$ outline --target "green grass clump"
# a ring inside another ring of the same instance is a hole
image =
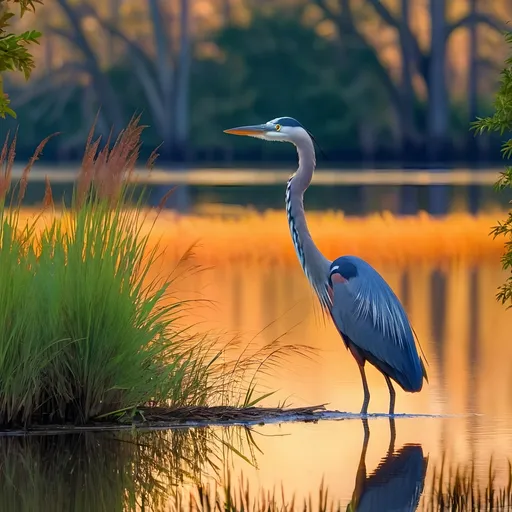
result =
[[[21,206],[30,168],[44,146],[44,141],[23,173],[15,201],[13,192],[7,201],[16,141],[5,144],[0,159],[4,171],[0,181],[1,202],[0,207],[0,426],[64,422],[83,423],[94,419],[132,417],[140,406],[178,406],[219,404],[234,396],[233,386],[255,361],[247,358],[230,367],[212,339],[190,335],[179,323],[185,304],[170,297],[171,277],[154,279],[151,270],[159,255],[156,247],[148,247],[150,233],[142,229],[146,221],[141,197],[136,198],[127,184],[138,158],[142,128],[135,117],[110,149],[108,144],[99,152],[100,139],[92,141],[92,129],[70,210],[51,216],[42,229],[35,225],[45,218],[22,223]],[[51,191],[48,183],[45,205],[52,208]],[[271,351],[264,356],[270,361],[275,352]]]

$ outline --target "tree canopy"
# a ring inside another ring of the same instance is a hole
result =
[[[19,9],[19,14],[21,18],[27,11],[35,11],[35,4],[42,4],[42,0],[0,0],[0,117],[5,118],[6,114],[16,117],[15,113],[10,106],[10,101],[8,97],[4,92],[2,74],[7,71],[18,71],[23,73],[26,79],[28,79],[35,65],[33,57],[27,47],[31,44],[38,43],[41,33],[35,30],[26,31],[20,34],[15,34],[10,31],[10,21],[15,15],[15,3]]]
[[[508,31],[506,0],[493,1],[493,10],[485,9],[485,2],[468,6],[466,0],[442,1],[445,11],[434,8],[438,3],[383,0],[290,0],[270,3],[259,0],[224,0],[217,2],[193,2],[189,0],[123,0],[121,10],[119,0],[56,0],[46,5],[37,23],[45,35],[40,48],[29,47],[28,41],[11,41],[27,52],[31,49],[40,65],[26,85],[20,73],[4,73],[4,80],[18,118],[0,122],[0,134],[18,125],[21,138],[18,153],[24,156],[48,133],[63,133],[45,149],[48,158],[76,160],[98,109],[98,131],[107,136],[112,127],[123,127],[134,111],[143,113],[143,123],[150,125],[144,136],[148,147],[163,143],[161,162],[177,161],[183,157],[195,161],[280,159],[285,149],[280,145],[256,145],[249,140],[235,144],[223,136],[223,128],[252,119],[256,122],[284,114],[298,118],[314,133],[331,161],[402,162],[407,165],[444,161],[471,162],[490,157],[501,142],[495,133],[476,145],[468,133],[468,121],[490,112],[490,97],[497,87],[496,78],[507,51],[499,32]],[[15,0],[4,0],[17,12]],[[33,1],[22,0],[33,9]]]

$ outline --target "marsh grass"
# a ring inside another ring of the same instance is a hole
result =
[[[512,509],[512,464],[508,462],[507,484],[503,486],[496,486],[496,472],[491,458],[489,463],[487,480],[483,483],[476,478],[474,463],[465,467],[459,466],[446,470],[444,458],[439,469],[434,467],[430,490],[424,502],[423,510],[430,511],[442,511],[446,510],[461,511],[476,511],[480,512],[495,511],[507,511]]]
[[[303,500],[296,499],[293,494],[288,492],[282,487],[278,490],[264,490],[256,493],[251,490],[248,480],[241,477],[235,485],[229,473],[223,485],[198,484],[189,494],[175,494],[167,510],[179,511],[183,510],[209,512],[290,512],[297,511],[326,512],[355,511],[359,510],[332,498],[327,487],[322,482],[317,493]],[[509,478],[506,486],[497,486],[495,482],[495,473],[491,461],[488,472],[488,482],[482,483],[476,478],[474,465],[467,467],[452,467],[446,470],[443,462],[440,468],[434,468],[430,489],[425,488],[417,508],[412,504],[404,510],[416,510],[426,512],[504,512],[512,509],[512,467],[509,462]],[[388,509],[387,503],[390,497],[402,491],[388,481],[382,479],[377,495],[373,497],[373,509],[367,502],[361,510],[403,511],[393,507]]]
[[[504,248],[504,240],[489,238],[489,227],[495,220],[497,214],[483,213],[474,216],[466,213],[451,213],[442,218],[437,218],[422,212],[414,216],[397,216],[387,212],[359,217],[347,216],[341,211],[322,212],[312,211],[307,213],[308,225],[317,244],[326,257],[334,259],[341,254],[354,254],[376,264],[445,264],[447,260],[462,260],[475,263],[485,261],[498,262]],[[245,265],[256,264],[262,267],[272,267],[299,268],[290,235],[284,210],[269,210],[259,213],[245,207],[231,217],[221,213],[180,215],[166,209],[160,216],[161,221],[155,228],[154,232],[168,247],[168,257],[178,257],[193,241],[200,240],[200,245],[196,249],[197,257],[205,264],[220,268],[238,263]]]
[[[53,203],[50,184],[47,180],[44,209],[32,219],[23,221],[21,206],[31,167],[44,147],[44,140],[24,171],[20,182],[11,191],[11,173],[15,155],[16,137],[9,143],[7,138],[0,156],[0,277],[0,425],[5,427],[46,423],[86,423],[92,420],[130,420],[140,408],[221,405],[255,405],[262,399],[255,394],[254,373],[270,366],[287,352],[300,351],[299,347],[271,344],[233,360],[226,354],[237,346],[237,340],[224,342],[208,334],[193,334],[181,321],[188,304],[173,297],[171,292],[177,268],[155,278],[153,269],[161,254],[158,244],[147,244],[152,230],[147,228],[147,212],[143,207],[144,191],[136,196],[131,177],[138,158],[142,129],[138,117],[134,117],[112,146],[110,137],[100,150],[101,138],[93,139],[94,125],[88,138],[80,173],[73,195],[71,208],[58,210]],[[157,155],[155,151],[147,162],[150,169]],[[185,261],[191,252],[185,251],[181,262]],[[159,220],[157,215],[152,218],[152,226]]]

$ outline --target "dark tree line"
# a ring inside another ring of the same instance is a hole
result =
[[[99,129],[107,134],[112,126],[122,127],[134,111],[143,111],[143,121],[150,125],[145,138],[150,147],[162,143],[162,159],[174,161],[279,158],[284,154],[281,145],[256,145],[251,140],[234,144],[221,133],[225,127],[269,119],[281,114],[296,116],[313,131],[332,160],[392,160],[413,161],[474,160],[485,157],[468,131],[470,121],[489,110],[491,99],[479,95],[479,81],[485,64],[480,57],[479,27],[490,27],[496,31],[506,31],[506,22],[483,10],[489,5],[477,0],[468,0],[468,13],[454,20],[447,16],[447,0],[429,0],[430,45],[425,49],[410,25],[415,0],[400,0],[398,11],[391,10],[383,0],[315,0],[284,7],[259,0],[247,0],[251,14],[250,24],[240,24],[234,15],[234,2],[223,0],[216,3],[224,21],[218,30],[195,30],[191,0],[178,0],[170,6],[161,0],[148,0],[145,16],[151,38],[138,36],[126,20],[119,19],[120,0],[109,0],[109,15],[101,15],[93,3],[56,0],[59,16],[46,16],[44,35],[48,51],[47,71],[27,86],[13,90],[13,104],[19,113],[20,137],[19,153],[30,152],[42,137],[57,130],[63,133],[47,149],[47,156],[64,159],[79,158],[87,132],[100,106]],[[467,31],[469,62],[465,105],[453,100],[447,76],[450,64],[446,56],[453,36],[459,31]],[[369,16],[387,29],[395,32],[401,72],[397,79],[386,65],[365,23]],[[314,23],[304,22],[305,12],[312,4],[335,29],[334,37],[320,36]],[[51,55],[63,44],[72,49],[74,57],[60,66],[52,66]],[[95,28],[92,32],[86,28],[92,19]],[[426,90],[425,98],[417,90]]]

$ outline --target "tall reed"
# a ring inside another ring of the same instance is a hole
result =
[[[52,200],[51,187],[47,181],[44,211],[32,220],[22,222],[21,207],[31,166],[43,149],[44,141],[24,171],[19,185],[11,192],[11,172],[14,159],[16,138],[10,144],[6,141],[0,156],[3,171],[0,181],[0,426],[56,422],[84,423],[92,419],[132,417],[140,406],[174,407],[232,403],[247,371],[260,369],[262,359],[270,363],[282,355],[282,349],[271,345],[230,365],[224,354],[233,344],[220,347],[213,337],[193,335],[179,321],[187,304],[170,296],[174,278],[172,272],[155,278],[152,271],[159,254],[157,245],[147,245],[151,230],[143,229],[145,218],[142,195],[136,196],[130,181],[139,153],[142,127],[135,116],[111,147],[110,138],[100,150],[101,138],[93,139],[94,125],[88,138],[81,169],[70,209],[57,212]],[[254,385],[251,380],[246,392],[254,398]],[[150,168],[157,155],[153,153],[148,163]],[[239,397],[238,403],[256,403]]]

